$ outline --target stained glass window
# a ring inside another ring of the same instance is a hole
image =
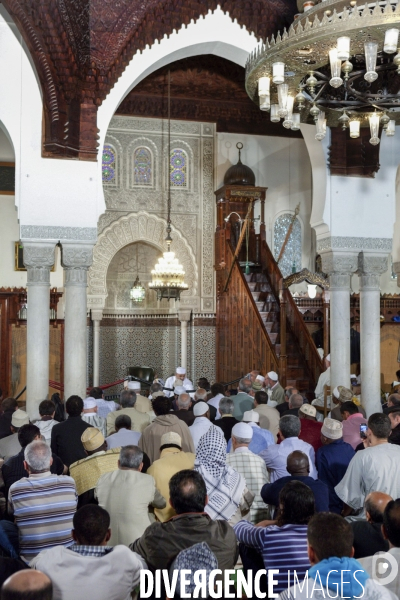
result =
[[[188,158],[186,152],[181,149],[174,149],[170,155],[170,183],[171,187],[180,187],[180,188],[188,186]]]
[[[105,144],[103,148],[102,161],[102,180],[104,184],[108,185],[117,183],[116,178],[116,153],[114,148],[110,144]]]
[[[140,147],[135,150],[134,155],[134,186],[151,186],[153,181],[153,176],[152,155],[149,149],[144,147]]]
[[[279,263],[279,267],[284,278],[292,273],[302,270],[302,234],[300,221],[296,218],[289,238],[286,245],[284,253]],[[286,213],[279,216],[276,220],[274,226],[274,256],[277,261],[287,233],[294,215],[290,213]]]

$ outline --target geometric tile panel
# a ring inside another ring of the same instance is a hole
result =
[[[192,358],[194,365],[194,382],[197,382],[200,377],[206,377],[210,383],[216,382],[216,328],[212,326],[192,326]]]

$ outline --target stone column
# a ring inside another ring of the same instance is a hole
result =
[[[329,274],[330,286],[330,340],[331,374],[330,381],[332,389],[340,384],[349,387],[350,383],[350,280],[352,275],[357,269],[358,253],[331,252],[321,254],[323,271]]]
[[[91,309],[91,315],[93,323],[93,386],[95,387],[99,386],[100,382],[100,323],[102,319],[103,314],[103,310],[99,309],[97,310]]]
[[[23,256],[25,265],[27,269],[27,302],[28,306],[27,317],[27,378],[26,383],[27,411],[31,420],[39,418],[38,407],[41,401],[48,398],[49,382],[49,328],[50,306],[50,270],[54,263],[55,251],[55,244],[50,242],[24,242]]]
[[[387,255],[374,255],[363,252],[359,256],[359,266],[358,273],[360,280],[360,329],[362,402],[368,416],[376,412],[381,412],[380,392],[381,388],[380,353],[380,275],[386,271],[388,267]]]
[[[62,263],[65,274],[65,318],[64,341],[64,396],[67,400],[72,394],[86,398],[87,375],[87,271],[92,262],[92,245],[75,243],[74,244],[62,243]]]
[[[187,330],[191,315],[191,310],[179,310],[178,317],[181,323],[181,355],[180,366],[187,368],[187,351],[188,337]]]

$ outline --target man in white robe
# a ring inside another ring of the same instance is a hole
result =
[[[394,498],[400,498],[400,446],[388,443],[391,426],[389,417],[381,413],[375,413],[368,418],[367,439],[369,446],[357,452],[350,462],[344,477],[335,488],[335,492],[346,505],[343,511],[343,516],[348,516],[352,510],[364,509],[364,502],[367,495],[374,491],[385,493]]]
[[[182,367],[177,367],[175,375],[172,376],[167,379],[164,387],[173,389],[178,386],[183,386],[186,391],[193,390],[193,384],[186,376],[186,368]],[[164,389],[165,396],[169,397],[174,396],[174,392]]]
[[[313,405],[324,406],[324,389],[325,385],[330,386],[330,354],[328,354],[325,359],[326,370],[320,375],[317,385],[315,389],[315,398],[312,402]],[[330,400],[331,402],[330,395],[327,399],[328,405],[330,408]]]

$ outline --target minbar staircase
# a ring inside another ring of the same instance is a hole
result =
[[[228,382],[253,369],[258,369],[264,374],[270,370],[278,371],[281,385],[291,385],[311,397],[319,376],[323,369],[322,361],[300,313],[289,291],[284,288],[282,274],[265,240],[265,233],[262,228],[260,235],[256,236],[256,248],[254,254],[257,259],[258,265],[249,276],[243,272],[238,260],[234,258],[234,249],[231,244],[230,228],[223,228],[216,231],[216,264],[218,293],[217,316],[217,368],[219,381]],[[232,263],[234,262],[227,290],[224,289]]]

